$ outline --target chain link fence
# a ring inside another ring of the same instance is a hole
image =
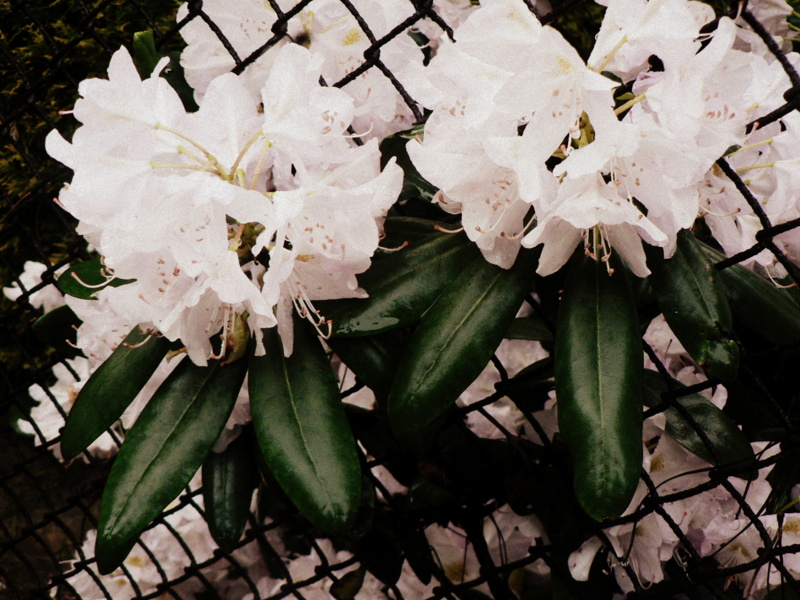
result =
[[[89,456],[65,466],[51,453],[59,439],[49,433],[63,426],[65,413],[51,389],[54,367],[72,368],[62,353],[44,345],[30,326],[42,314],[29,303],[31,296],[52,287],[58,269],[88,254],[72,220],[52,200],[70,173],[43,153],[44,137],[55,126],[67,132],[72,125],[58,112],[72,107],[82,78],[104,75],[109,56],[138,30],[152,30],[159,51],[180,50],[182,28],[202,21],[229,51],[234,73],[244,73],[261,56],[297,29],[291,25],[307,17],[314,3],[308,0],[286,9],[268,0],[277,17],[248,53],[234,46],[199,0],[191,0],[175,21],[177,3],[133,0],[64,1],[47,4],[6,0],[0,8],[0,69],[5,87],[0,93],[0,280],[22,290],[15,302],[0,297],[0,416],[0,598],[279,598],[319,598],[323,588],[334,597],[455,598],[604,598],[620,592],[609,569],[630,582],[627,598],[751,598],[748,583],[763,575],[786,582],[774,597],[795,599],[800,593],[787,562],[797,560],[800,543],[794,529],[780,526],[793,519],[793,487],[800,483],[800,430],[796,379],[797,343],[766,345],[744,327],[738,328],[745,348],[738,389],[728,389],[727,411],[754,441],[762,441],[756,464],[716,468],[704,463],[655,482],[653,465],[641,474],[644,490],[637,508],[619,519],[598,524],[583,516],[574,499],[568,455],[546,421],[552,382],[546,351],[521,377],[510,353],[497,352],[487,388],[455,411],[443,436],[449,440],[418,461],[381,440],[367,414],[351,410],[351,423],[364,451],[366,489],[373,490],[369,529],[331,543],[298,514],[272,481],[264,481],[244,536],[230,553],[218,549],[203,526],[200,484],[187,490],[146,531],[131,556],[112,578],[95,575],[92,536],[109,461]],[[415,0],[406,19],[376,31],[349,0],[340,0],[370,42],[362,63],[342,79],[326,84],[344,88],[366,70],[378,71],[397,90],[415,122],[425,115],[381,57],[388,43],[425,23],[452,35],[451,24],[430,2]],[[710,494],[726,498],[723,509],[750,524],[736,529],[713,553],[699,551],[674,507],[694,497],[701,502]],[[794,280],[800,280],[798,268],[774,240],[800,222],[771,223],[757,199],[724,158],[716,164],[746,200],[761,223],[755,246],[716,265],[722,270],[769,250]],[[559,27],[574,45],[585,51],[597,30],[597,5],[569,0],[529,6],[541,21]],[[677,389],[659,353],[646,342],[643,350],[664,378],[664,392],[644,416],[677,410],[712,454],[715,448],[702,426],[679,400],[703,392],[716,392],[718,381],[705,380]],[[667,574],[662,582],[640,581],[647,520],[655,518],[675,541],[672,556],[659,556]],[[800,79],[786,54],[746,8],[741,16],[783,64],[793,87],[785,92],[786,104],[756,124],[762,127],[796,110],[800,102]],[[567,557],[592,538],[605,559],[594,561],[590,585],[572,580]],[[32,385],[60,412],[53,423],[30,419]],[[18,276],[31,259],[49,265],[36,285],[27,289]],[[771,469],[769,496],[753,501],[754,469]],[[554,313],[541,299],[530,295],[527,310],[550,324]],[[356,396],[364,385],[355,381],[342,396]],[[778,530],[765,526],[764,515],[776,515]],[[514,409],[515,420],[502,420],[503,411]],[[19,421],[29,423],[31,435],[20,432]],[[669,485],[691,474],[691,484]],[[499,522],[518,521],[510,530]],[[444,546],[457,549],[445,557]]]

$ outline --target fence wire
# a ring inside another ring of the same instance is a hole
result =
[[[546,565],[531,576],[526,598],[546,597],[534,593],[547,572],[565,582],[564,597],[587,597],[565,572],[564,556],[594,534],[609,555],[609,562],[627,573],[632,588],[627,597],[644,598],[747,598],[747,590],[732,584],[732,577],[764,566],[800,593],[784,561],[800,551],[800,543],[782,543],[764,527],[760,516],[777,511],[792,499],[781,491],[800,483],[797,385],[792,381],[792,354],[797,344],[762,348],[743,358],[741,376],[773,429],[765,451],[754,466],[700,469],[696,484],[664,493],[646,471],[641,474],[646,492],[636,510],[614,521],[562,523],[566,534],[534,537],[520,559],[490,552],[498,510],[509,504],[515,513],[557,522],[565,509],[558,502],[560,488],[570,493],[563,446],[547,435],[538,413],[548,399],[549,388],[516,388],[503,359],[495,356],[496,391],[457,410],[478,429],[506,441],[515,450],[503,459],[520,468],[494,474],[488,461],[483,481],[468,481],[479,469],[488,447],[463,444],[465,462],[474,459],[479,468],[462,475],[447,458],[425,465],[396,464],[397,456],[364,455],[365,471],[379,497],[379,521],[388,524],[384,535],[366,536],[367,542],[340,551],[316,533],[275,490],[269,506],[256,506],[244,536],[232,553],[216,548],[208,535],[185,534],[185,523],[202,517],[201,489],[192,486],[150,526],[111,585],[95,575],[93,545],[87,537],[96,525],[99,502],[109,462],[89,456],[65,466],[50,451],[58,442],[31,418],[30,387],[37,384],[61,413],[58,429],[66,416],[50,389],[53,366],[71,367],[62,355],[46,347],[30,329],[39,314],[27,301],[33,294],[52,286],[58,268],[85,257],[85,243],[75,233],[73,220],[51,201],[70,173],[43,153],[44,134],[63,123],[58,110],[71,108],[79,81],[90,76],[103,76],[109,56],[137,30],[152,30],[159,50],[180,49],[180,29],[201,20],[220,40],[240,74],[287,36],[292,22],[313,3],[303,0],[285,12],[274,0],[268,0],[277,18],[256,49],[244,56],[205,10],[202,0],[189,1],[186,15],[176,22],[177,4],[138,0],[65,1],[46,4],[8,0],[0,7],[0,71],[5,89],[0,93],[0,278],[6,286],[14,283],[23,291],[15,303],[0,297],[0,598],[316,598],[321,584],[333,584],[338,598],[348,598],[347,585],[363,568],[378,577],[381,590],[391,597],[423,597],[402,592],[392,574],[396,556],[376,549],[395,540],[414,577],[435,582],[430,598],[513,598],[511,574],[536,563]],[[701,555],[669,509],[671,504],[717,490],[731,497],[729,510],[750,521],[746,527],[722,546],[735,545],[737,536],[757,536],[760,548],[756,555],[725,563]],[[415,0],[407,18],[379,36],[350,0],[340,0],[370,42],[362,63],[342,79],[325,83],[342,88],[369,70],[379,71],[397,91],[418,123],[424,112],[381,58],[382,48],[425,20],[452,37],[453,28],[426,0]],[[631,554],[635,535],[621,548],[609,538],[616,528],[630,526],[633,532],[646,517],[655,513],[678,540],[664,582],[640,583]],[[723,270],[769,249],[794,280],[800,281],[800,270],[773,240],[800,224],[800,220],[774,225],[742,179],[724,158],[716,162],[753,210],[761,225],[757,245],[718,264]],[[432,481],[448,463],[449,489],[457,492],[445,509],[411,506],[404,495],[392,492],[378,472],[388,469],[396,476],[404,471],[428,467]],[[786,103],[756,125],[766,126],[800,107],[800,78],[786,56],[746,7],[741,16],[783,65],[792,87],[784,95]],[[712,454],[715,446],[679,399],[705,390],[714,391],[718,382],[710,380],[676,390],[669,383],[660,403],[645,412],[647,418],[668,410],[679,411]],[[468,549],[480,568],[454,574],[450,563],[426,542],[424,531],[433,524],[460,538],[466,564]],[[528,5],[543,24],[579,20],[596,8],[578,0]],[[756,468],[773,467],[775,493],[754,508],[736,477]],[[541,443],[534,444],[498,419],[491,408],[509,400]],[[41,283],[27,290],[18,276],[27,260],[49,264]],[[668,383],[673,380],[657,354],[646,342],[643,350]],[[307,560],[309,568],[291,572],[283,557]],[[532,295],[528,309],[548,322],[548,313]],[[13,424],[27,418],[35,435],[22,435]],[[590,597],[610,597],[615,588],[609,575],[606,586]],[[258,582],[267,575],[282,583],[265,590]],[[356,394],[359,383],[343,394]],[[514,479],[523,470],[531,476]]]

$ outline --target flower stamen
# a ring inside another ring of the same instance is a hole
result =
[[[237,170],[241,161],[252,146],[257,142],[260,137],[264,135],[263,130],[259,130],[244,146],[235,160],[231,168],[231,173],[235,173]]]
[[[642,93],[629,100],[615,109],[614,114],[618,116],[624,112],[628,110],[646,98],[646,93]]]
[[[253,190],[258,179],[260,175],[265,161],[272,144],[271,140],[266,140],[264,146],[260,155],[253,175],[248,189]]]
[[[437,224],[433,226],[435,230],[443,233],[454,234],[462,232],[464,230],[463,226],[453,230],[447,229]]]
[[[378,245],[378,249],[385,252],[397,252],[402,250],[408,246],[410,241],[406,240],[401,244],[401,245],[395,248],[391,248],[385,247]]]
[[[623,35],[623,36],[617,44],[604,59],[603,61],[594,71],[601,74],[612,60],[615,55],[627,42],[627,35]]]

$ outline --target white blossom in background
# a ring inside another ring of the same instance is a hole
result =
[[[535,341],[507,339],[502,342],[494,354],[506,370],[508,376],[513,377],[525,367],[547,357],[548,353],[543,349],[540,343]],[[495,385],[501,381],[501,376],[494,364],[490,362],[481,374],[457,399],[458,406],[465,407],[489,397],[495,393]],[[512,434],[520,434],[525,421],[524,416],[511,400],[504,396],[483,407],[490,417]],[[467,424],[474,433],[482,438],[505,438],[504,433],[492,422],[477,412],[473,411],[467,414]]]
[[[800,217],[800,205],[791,191],[800,185],[797,153],[800,131],[800,121],[793,112],[777,122],[756,130],[748,136],[741,147],[729,154],[727,161],[740,175],[772,224],[778,225]],[[733,255],[757,244],[755,236],[763,228],[752,208],[719,169],[715,168],[708,173],[701,187],[701,204],[706,222],[727,255]],[[746,265],[760,265],[774,277],[784,277],[785,271],[770,250],[766,250],[742,262]],[[791,230],[774,238],[774,242],[792,260],[800,259],[800,240],[796,231]]]
[[[330,539],[316,539],[316,547],[308,555],[294,556],[287,557],[286,564],[292,582],[299,582],[316,577],[316,568],[323,565],[317,549],[322,552],[324,559],[328,565],[335,565],[343,562],[351,558],[352,554],[343,550],[337,551]],[[335,596],[330,593],[330,588],[333,582],[330,578],[323,578],[316,582],[303,586],[301,592],[303,596],[309,600],[335,600]],[[383,584],[370,573],[366,571],[364,581],[357,596],[367,598],[381,598],[386,597],[382,592]],[[260,593],[266,596],[278,594],[287,582],[283,580],[277,581],[269,578],[265,578],[258,582],[258,588]],[[339,578],[359,568],[358,562],[345,568],[336,570],[335,575]],[[246,594],[242,600],[255,600],[252,594]]]
[[[272,40],[272,45],[242,72],[243,82],[256,94],[270,75],[281,47],[294,42],[323,57],[321,75],[327,84],[334,84],[365,63],[364,53],[371,45],[368,35],[345,6],[337,0],[314,0],[288,22],[288,37],[275,40],[272,28],[277,23],[277,14],[267,2],[251,0],[241,3],[228,0],[211,0],[203,3],[203,10],[216,24],[242,60]],[[413,125],[413,114],[389,78],[375,66],[357,76],[342,88],[354,101],[353,129],[364,139],[381,138]],[[235,68],[236,62],[215,33],[201,18],[195,18],[180,30],[188,45],[180,57],[188,83],[193,87],[198,101],[202,99],[211,81],[216,77]],[[353,4],[377,40],[388,34],[392,28],[413,14],[413,4],[404,0],[357,0]],[[380,60],[402,84],[409,78],[409,63],[422,63],[423,55],[421,50],[409,35],[402,33],[380,47]],[[183,4],[177,13],[179,22],[188,15],[188,5]],[[292,9],[295,3],[280,1],[279,5],[284,12]]]
[[[17,424],[21,432],[35,436],[33,442],[37,445],[54,440],[59,437],[68,415],[80,391],[96,367],[91,360],[83,357],[76,357],[57,364],[53,368],[53,374],[56,378],[56,383],[46,388],[39,383],[29,387],[29,395],[37,404],[31,409],[30,418],[18,419]],[[142,410],[154,393],[181,359],[176,360],[163,361],[145,386],[137,395],[113,427],[118,442],[108,432],[104,433],[87,448],[88,453],[99,458],[109,458],[119,450],[119,443],[124,437],[124,432],[131,428]],[[55,444],[50,448],[57,459],[62,460],[60,444]],[[89,459],[82,453],[84,460]]]
[[[632,80],[643,71],[648,71],[650,57],[656,55],[668,70],[688,60],[700,49],[699,29],[714,18],[714,10],[706,3],[682,0],[658,0],[649,2],[644,0],[613,0],[599,3],[608,6],[591,54],[587,62],[591,69],[612,72],[624,81]]]
[[[537,517],[516,515],[507,507],[502,507],[483,520],[483,533],[492,562],[497,566],[505,565],[529,556],[528,548],[537,544],[537,539],[548,542],[547,536]],[[425,529],[425,535],[436,562],[441,568],[445,577],[452,583],[456,585],[477,579],[480,575],[481,567],[471,543],[463,530],[451,524],[446,525],[432,524]],[[437,585],[433,579],[425,588],[409,577],[410,581],[401,581],[397,585],[405,597],[426,598],[432,595],[433,589]],[[540,560],[526,566],[524,570],[540,575],[549,572],[549,568]],[[485,594],[491,594],[488,584],[483,583],[474,589]]]
[[[674,252],[677,232],[690,227],[701,212],[705,181],[715,162],[730,148],[746,143],[746,124],[783,104],[782,92],[791,87],[786,74],[762,42],[752,41],[752,51],[741,50],[738,40],[748,33],[729,18],[720,18],[711,33],[700,32],[714,14],[707,4],[683,0],[610,0],[588,67],[556,30],[541,26],[521,0],[505,0],[478,8],[455,30],[455,43],[443,40],[433,60],[412,86],[413,94],[432,111],[421,138],[408,143],[408,152],[419,172],[440,190],[434,199],[448,212],[461,214],[463,228],[489,261],[507,268],[514,262],[519,245],[544,247],[537,272],[544,276],[559,270],[582,240],[589,255],[605,261],[615,249],[638,277],[649,274],[642,243],[663,247],[667,257]],[[604,74],[620,79],[633,91],[615,102],[612,93],[620,84]],[[563,160],[553,169],[545,164],[554,156]],[[501,40],[491,33],[499,25],[505,33]]]
[[[29,419],[18,419],[17,424],[21,432],[34,436],[34,442],[37,446],[56,439],[65,423],[65,417],[89,375],[89,361],[81,356],[66,360],[66,364],[58,363],[53,368],[53,374],[56,378],[56,384],[45,387],[37,383],[29,388],[28,393],[36,403],[31,410]],[[90,453],[103,457],[115,453],[117,445],[109,433],[104,433],[89,448]],[[57,459],[62,460],[60,445],[56,445],[51,448]]]
[[[3,288],[3,294],[10,300],[16,300],[42,283],[42,275],[51,267],[35,261],[25,261],[23,272],[18,276],[19,282],[14,282],[11,286]],[[36,309],[42,309],[46,313],[64,304],[64,298],[60,291],[53,285],[47,285],[30,294],[27,299],[28,303]],[[55,276],[64,271],[64,267],[55,272]]]
[[[98,580],[113,600],[127,600],[138,595],[131,582],[135,583],[141,596],[157,592],[157,585],[183,576],[187,565],[209,561],[218,549],[209,532],[205,520],[199,511],[203,510],[203,498],[197,491],[200,485],[199,472],[188,485],[193,494],[192,501],[175,510],[183,495],[165,509],[174,511],[163,518],[174,531],[161,524],[147,529],[140,538],[147,551],[138,542],[123,563],[128,575],[120,568],[106,575],[98,574],[94,563],[84,566],[67,580],[69,586],[63,585],[64,591],[74,589],[79,597],[86,600],[99,600],[107,598],[97,584]],[[221,598],[244,598],[251,589],[228,561],[222,560],[202,570],[202,574]],[[252,581],[258,581],[260,586],[277,582],[267,575],[262,555],[256,539],[231,552],[233,559],[245,570]],[[170,588],[187,598],[201,592],[208,591],[208,587],[196,576]],[[83,544],[72,561],[72,565],[93,555],[97,531],[91,528],[87,533]],[[281,553],[286,553],[275,529],[270,529],[265,534],[271,546]],[[181,541],[190,549],[193,558],[188,556]]]

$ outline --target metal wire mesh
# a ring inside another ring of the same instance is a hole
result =
[[[0,460],[0,597],[36,598],[120,597],[90,571],[94,559],[83,538],[94,525],[108,463],[95,459],[64,466],[49,452],[57,439],[38,445],[14,429],[13,422],[30,414],[29,386],[37,383],[60,411],[60,404],[47,388],[54,364],[69,365],[60,354],[42,345],[29,326],[39,314],[26,302],[32,294],[52,284],[56,270],[85,254],[85,245],[74,232],[74,223],[51,200],[70,173],[43,154],[43,137],[52,127],[66,127],[57,110],[72,106],[80,79],[102,75],[110,54],[136,30],[152,29],[159,49],[179,48],[179,31],[191,21],[202,20],[224,45],[240,74],[288,34],[288,24],[312,3],[304,0],[286,12],[269,0],[278,18],[256,51],[242,56],[197,0],[189,1],[187,16],[174,24],[175,5],[133,0],[77,1],[40,6],[13,0],[0,7],[0,70],[7,85],[0,114],[0,207],[0,277],[6,285],[14,281],[24,291],[16,303],[0,298],[0,341],[2,386]],[[564,569],[563,556],[589,535],[598,535],[612,555],[615,551],[605,532],[614,527],[638,523],[649,514],[657,514],[680,541],[669,579],[655,585],[642,585],[625,555],[615,557],[628,574],[634,589],[628,598],[736,598],[743,594],[727,581],[732,576],[766,565],[792,584],[784,559],[800,550],[798,545],[781,545],[765,528],[758,516],[782,505],[788,498],[771,497],[757,510],[746,499],[747,492],[730,482],[737,470],[706,468],[704,481],[675,493],[661,493],[646,471],[641,475],[649,492],[634,513],[602,524],[570,523],[571,533],[534,541],[523,559],[508,562],[492,558],[484,526],[505,502],[521,514],[537,513],[556,523],[565,510],[547,499],[554,488],[570,489],[563,448],[548,438],[534,413],[545,403],[548,390],[512,394],[509,375],[501,360],[494,359],[499,379],[496,393],[459,410],[464,418],[483,420],[515,449],[509,460],[518,462],[532,475],[524,480],[505,477],[520,472],[512,469],[471,487],[466,485],[445,514],[410,507],[407,501],[387,490],[375,471],[384,467],[385,457],[365,458],[368,476],[379,493],[384,519],[395,520],[408,535],[399,545],[417,575],[428,573],[437,583],[432,598],[475,598],[479,587],[497,598],[511,598],[509,574],[542,559],[555,574]],[[143,539],[136,548],[155,564],[159,585],[145,594],[137,583],[143,575],[124,566],[120,579],[137,598],[202,597],[310,598],[315,585],[325,581],[342,582],[353,567],[362,564],[376,574],[387,568],[371,557],[371,545],[351,548],[353,556],[331,559],[312,529],[289,508],[257,510],[236,550],[230,554],[212,547],[199,554],[196,540],[184,540],[172,516],[192,510],[202,515],[197,488],[185,492],[149,529],[167,529],[177,544],[171,558],[184,566],[178,576],[159,567],[164,556]],[[770,445],[780,444],[781,452],[759,460],[757,467],[772,466],[785,481],[773,488],[785,490],[800,481],[795,465],[799,453],[796,387],[787,372],[795,346],[767,347],[744,358],[742,372],[759,410],[769,414],[778,430]],[[727,492],[762,543],[760,554],[727,566],[701,557],[668,509],[670,503],[716,489]],[[452,36],[450,25],[425,1],[416,1],[411,15],[379,37],[349,0],[341,0],[370,42],[362,64],[340,80],[326,83],[342,88],[368,69],[378,71],[394,86],[418,123],[424,112],[380,57],[383,47],[426,18]],[[722,270],[769,249],[796,282],[800,272],[773,239],[800,224],[800,220],[773,225],[744,182],[723,158],[716,163],[746,200],[761,223],[756,246],[717,265]],[[425,527],[437,521],[457,530],[481,567],[473,578],[454,577],[420,536]],[[754,16],[745,10],[742,16],[782,63],[793,86],[785,93],[786,104],[760,121],[761,127],[800,107],[800,76]],[[507,395],[541,439],[542,445],[530,444],[498,422],[486,408]],[[716,386],[714,380],[667,392],[645,417],[670,409],[679,411],[713,453],[710,439],[677,399]],[[289,554],[314,556],[315,567],[302,579],[293,579],[273,547],[279,530],[297,546]],[[580,2],[566,1],[541,14],[529,7],[545,24],[580,15],[589,9]],[[27,259],[50,264],[41,284],[26,290],[18,275]],[[258,589],[258,578],[266,572],[285,582],[277,589]],[[644,350],[667,381],[669,373],[647,343]],[[399,598],[403,594],[394,583],[385,583],[384,592]],[[547,312],[530,296],[530,308],[547,320]],[[47,439],[34,419],[29,422],[42,442]],[[579,597],[586,589],[568,587],[565,592]],[[467,448],[476,459],[484,449]],[[126,23],[126,28],[109,28],[111,24]],[[612,593],[613,583],[599,593]],[[390,528],[390,540],[400,530]],[[754,468],[745,464],[738,473]]]

